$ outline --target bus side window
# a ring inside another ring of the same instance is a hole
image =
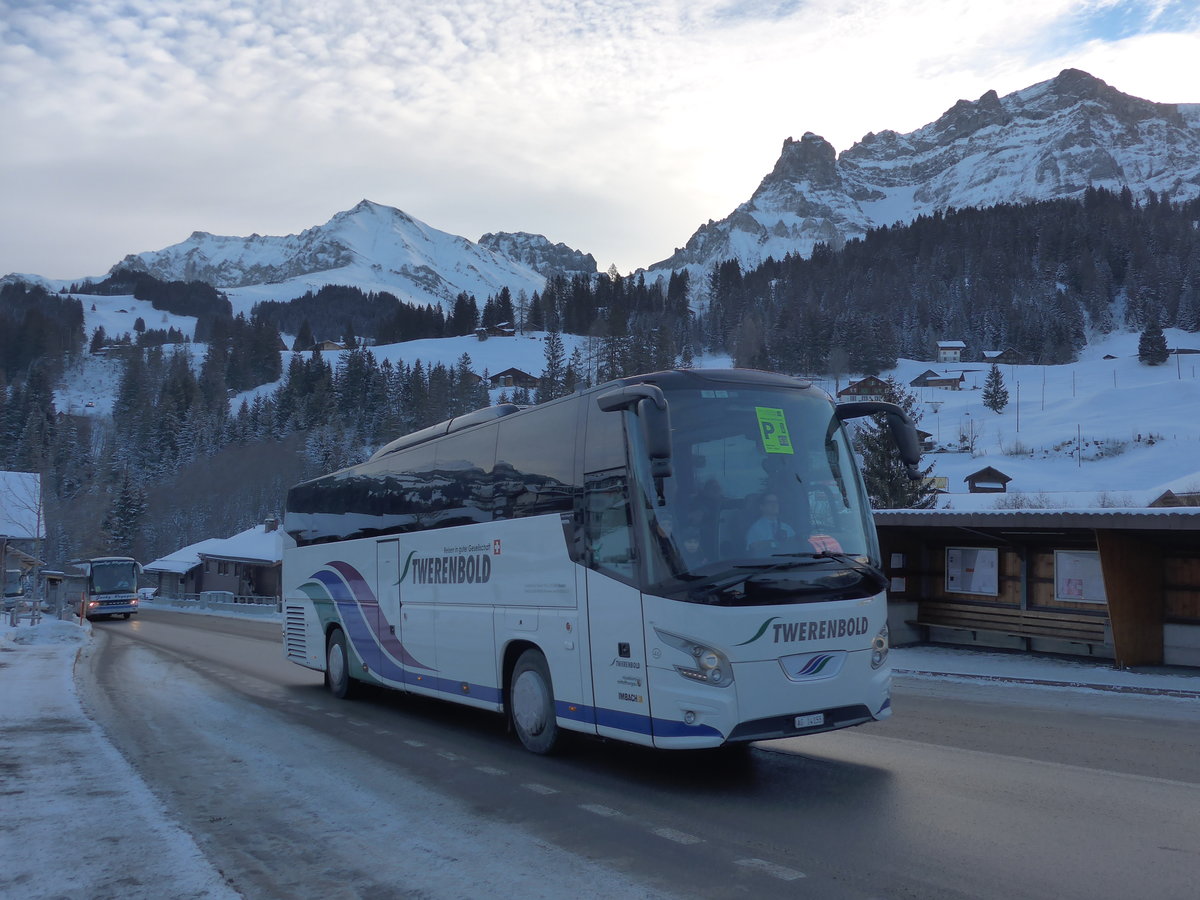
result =
[[[585,475],[584,510],[584,524],[589,566],[613,573],[625,579],[633,579],[636,560],[631,523],[627,472],[624,468]]]
[[[500,519],[572,512],[576,493],[575,446],[578,407],[573,403],[562,403],[541,411],[540,417],[518,417],[500,422],[495,455],[495,518]]]

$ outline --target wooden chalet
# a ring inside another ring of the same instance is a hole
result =
[[[1006,493],[1007,485],[1013,478],[990,466],[982,469],[970,474],[963,479],[968,485],[969,493]]]
[[[998,365],[1013,364],[1020,364],[1023,362],[1022,355],[1013,348],[1009,347],[1002,350],[988,350],[982,351],[983,361],[987,363],[994,363]]]
[[[1181,492],[1177,493],[1172,490],[1168,490],[1150,502],[1149,507],[1154,508],[1200,507],[1200,492]]]
[[[837,392],[838,401],[865,400],[884,400],[887,389],[886,383],[876,376],[868,376],[856,382],[853,382],[843,389]]]
[[[536,389],[538,384],[538,378],[522,370],[511,367],[489,376],[489,383],[491,387]]]

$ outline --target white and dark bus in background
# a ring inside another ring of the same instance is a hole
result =
[[[119,615],[127,619],[138,612],[137,576],[141,571],[140,563],[130,557],[98,557],[74,563],[75,572],[67,574],[64,597],[67,603],[77,609],[81,618],[93,619]]]
[[[915,429],[899,407],[879,401],[834,405],[828,395],[800,379],[749,370],[688,370],[626,378],[536,407],[497,406],[453,419],[389,443],[364,463],[297,485],[289,491],[285,521],[283,637],[287,659],[324,672],[327,686],[340,698],[366,682],[506,713],[523,744],[534,752],[549,752],[564,729],[661,748],[697,748],[833,730],[884,718],[891,713],[884,577],[871,513],[842,420],[884,411],[911,474],[920,460]]]

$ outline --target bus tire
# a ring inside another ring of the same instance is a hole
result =
[[[350,658],[344,631],[335,627],[330,633],[327,641],[326,664],[324,679],[325,685],[334,696],[340,699],[350,699],[356,692],[356,685],[350,674]]]
[[[544,755],[553,752],[558,743],[559,731],[556,721],[553,689],[548,665],[542,652],[533,648],[525,650],[517,661],[511,676],[509,688],[509,706],[512,723],[523,746],[531,752]]]
[[[127,620],[131,618],[131,613],[124,613],[123,615],[123,619]]]

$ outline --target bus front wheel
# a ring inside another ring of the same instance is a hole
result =
[[[559,732],[555,716],[555,707],[553,691],[548,665],[542,653],[535,649],[527,649],[518,659],[511,676],[509,692],[510,713],[514,727],[523,746],[530,751],[539,754],[550,754],[558,744]]]
[[[347,650],[345,634],[339,629],[335,629],[330,633],[327,643],[325,685],[334,696],[340,699],[353,697],[355,684],[350,675],[350,658]]]

